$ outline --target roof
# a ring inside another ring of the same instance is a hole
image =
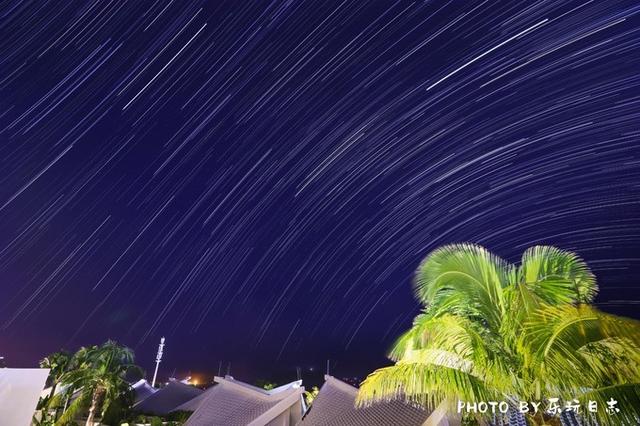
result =
[[[134,404],[138,403],[157,392],[158,389],[152,387],[145,379],[142,379],[137,382],[131,385],[132,388],[135,393],[135,399]]]
[[[216,386],[213,386],[194,398],[193,398],[178,406],[172,411],[189,411],[193,412],[199,407],[202,402],[210,393]]]
[[[368,407],[356,408],[355,401],[358,389],[331,376],[325,376],[325,381],[308,412],[301,423],[301,426],[327,426],[331,425],[352,426],[368,426],[372,425],[383,426],[393,426],[397,425],[410,426],[418,426],[423,424],[431,413],[422,408],[407,404],[399,400],[393,401],[376,403]]]
[[[40,395],[49,374],[49,369],[36,369],[0,368],[0,417],[3,425],[29,425],[37,405]]]
[[[208,390],[201,397],[179,406],[176,410],[195,410],[184,426],[215,426],[220,425],[231,426],[266,425],[280,416],[284,416],[294,420],[291,424],[295,424],[300,418],[302,414],[302,396],[304,389],[301,385],[301,381],[296,381],[268,391],[236,380],[230,376],[223,377],[215,377],[216,385]]]
[[[176,381],[170,381],[166,387],[160,389],[146,398],[137,403],[133,407],[134,410],[144,413],[163,415],[175,410],[176,407],[196,397],[204,392],[204,391],[195,387]]]

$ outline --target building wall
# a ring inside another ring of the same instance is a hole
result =
[[[266,426],[293,426],[297,425],[300,421],[302,416],[302,406],[300,401],[292,406],[286,411],[282,413],[277,417],[267,424]]]

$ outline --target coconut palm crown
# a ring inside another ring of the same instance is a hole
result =
[[[415,294],[425,308],[414,320],[413,327],[397,340],[389,354],[395,365],[377,370],[367,377],[360,388],[357,403],[364,406],[381,400],[400,399],[432,408],[444,401],[454,410],[457,401],[544,401],[556,397],[563,401],[579,400],[585,423],[598,421],[602,424],[636,424],[640,416],[640,327],[638,322],[604,313],[590,305],[598,291],[595,278],[585,262],[574,253],[547,246],[537,246],[524,251],[520,265],[512,265],[479,246],[471,244],[456,244],[442,247],[430,253],[417,270],[414,288]],[[551,415],[539,413],[528,417],[531,424],[558,423]],[[612,397],[620,411],[612,415],[606,410]],[[595,401],[598,408],[596,413],[586,414],[588,401]]]
[[[56,422],[56,426],[61,426],[69,424],[82,412],[88,408],[86,426],[93,426],[97,417],[103,416],[112,405],[117,404],[124,400],[129,403],[132,397],[131,388],[126,380],[126,376],[131,373],[141,375],[141,369],[134,364],[134,355],[132,350],[113,341],[109,341],[99,346],[82,347],[74,356],[73,361],[76,367],[62,375],[61,382],[69,386],[71,393],[80,393]]]

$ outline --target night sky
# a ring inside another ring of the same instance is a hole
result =
[[[362,375],[383,363],[386,350],[420,309],[410,289],[414,269],[429,251],[448,242],[476,242],[515,263],[527,246],[545,243],[576,251],[592,266],[601,286],[598,305],[605,310],[638,318],[640,259],[640,6],[637,1],[414,1],[83,1],[8,1],[0,6],[0,349],[9,366],[33,366],[48,352],[115,339],[136,349],[138,363],[150,371],[159,338],[164,334],[168,341],[160,374],[216,373],[221,362],[238,378],[295,377],[295,368],[322,370],[330,357],[338,375]]]

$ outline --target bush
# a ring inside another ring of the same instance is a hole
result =
[[[189,411],[174,411],[169,414],[166,418],[170,421],[177,422],[178,424],[186,422],[193,412]]]
[[[101,420],[101,424],[109,426],[118,426],[128,418],[130,410],[129,408],[132,404],[132,400],[131,402],[124,398],[113,401],[106,409],[104,415]]]

